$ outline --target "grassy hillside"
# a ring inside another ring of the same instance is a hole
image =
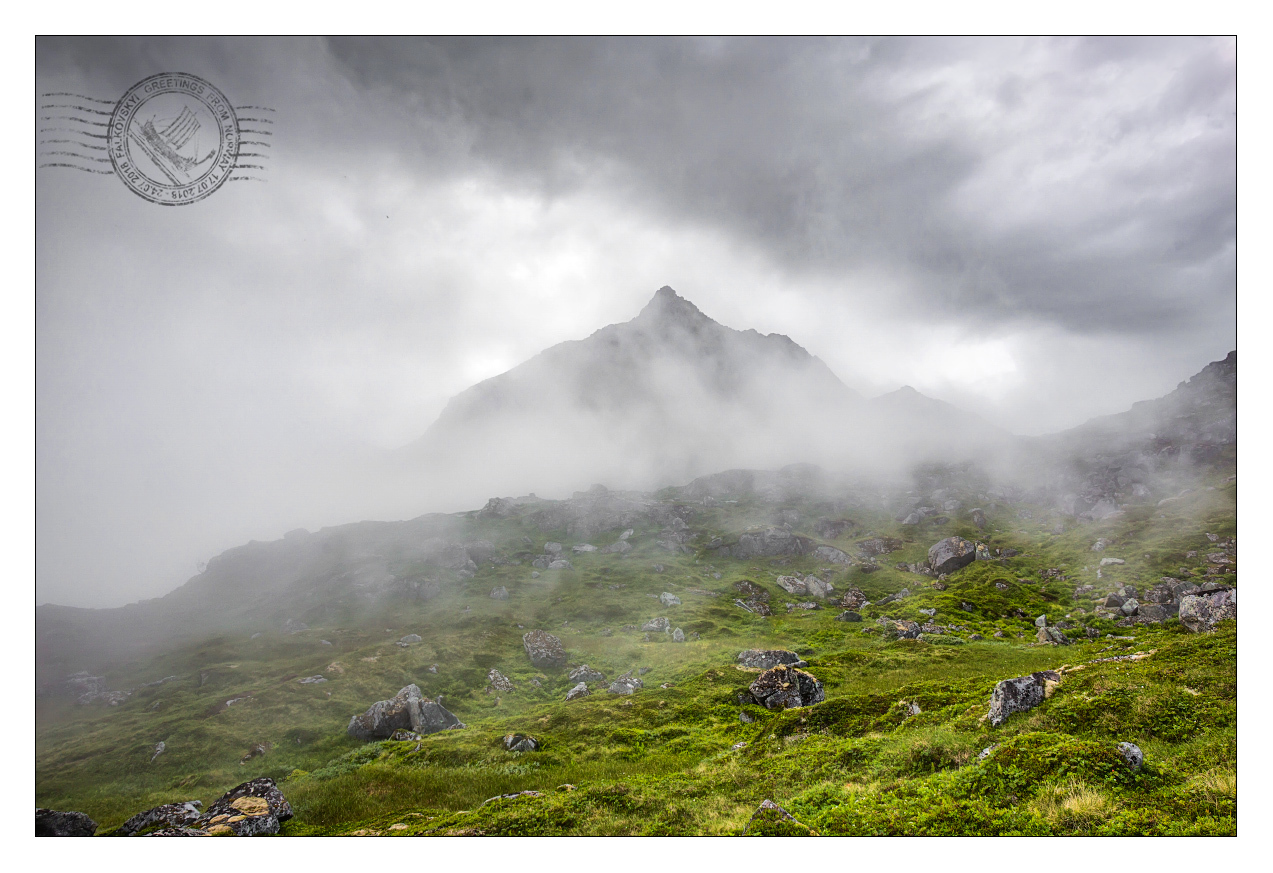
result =
[[[88,706],[42,697],[37,714],[37,805],[88,812],[106,832],[149,805],[197,798],[207,802],[252,776],[274,776],[297,812],[283,833],[741,834],[760,801],[770,797],[800,822],[757,821],[748,831],[850,834],[1224,834],[1236,829],[1236,630],[1232,621],[1211,634],[1191,634],[1176,621],[1126,628],[1093,614],[1094,605],[1123,584],[1147,589],[1165,575],[1205,574],[1209,534],[1235,537],[1235,485],[1218,481],[1167,505],[1130,507],[1121,516],[1083,525],[1027,503],[997,504],[979,532],[965,509],[944,522],[902,527],[892,514],[796,498],[695,502],[692,507],[696,549],[676,553],[657,545],[659,525],[637,525],[628,554],[571,553],[567,530],[542,530],[522,516],[464,519],[466,537],[489,540],[505,555],[563,542],[573,569],[531,571],[528,561],[483,564],[471,578],[457,578],[432,599],[324,606],[309,630],[225,633],[116,665],[106,675],[112,688],[138,689],[119,706]],[[725,559],[701,547],[786,511],[796,532],[856,555],[854,542],[872,534],[898,537],[903,547],[878,559],[879,568],[831,566],[814,556]],[[358,743],[344,734],[349,718],[412,682],[468,725],[411,742]],[[777,714],[737,700],[754,675],[735,666],[735,655],[746,648],[793,648],[826,687],[826,702]],[[572,665],[586,663],[611,677],[644,667],[644,688],[630,698],[601,693],[566,704],[567,673],[536,670],[522,649],[521,634],[536,627],[561,637]],[[854,585],[872,601],[907,588],[911,597],[862,610],[862,623],[838,622],[835,602],[789,612],[777,575],[814,572],[841,592]],[[1064,666],[1063,680],[1046,703],[993,729],[983,718],[997,680]],[[951,575],[940,591],[932,579],[893,566],[921,561],[932,543],[956,533],[1020,555],[975,563]],[[772,617],[752,615],[732,603],[743,578],[771,593]],[[950,632],[890,641],[882,617],[940,623]],[[1072,647],[1035,643],[1034,617],[1067,621]],[[539,752],[505,753],[500,738],[516,730],[541,740]],[[855,523],[838,538],[819,537],[812,522],[829,514]],[[639,627],[659,615],[692,637],[683,644]],[[1141,745],[1146,766],[1133,774],[1115,751],[1123,740]],[[512,679],[512,693],[487,688],[492,667]],[[587,540],[603,548],[619,537],[616,529]],[[403,649],[395,641],[411,632],[424,640]],[[660,606],[661,592],[677,594],[681,605]],[[1122,557],[1126,564],[1098,568],[1102,556]],[[489,597],[496,585],[509,589],[506,602]],[[1098,660],[1152,651],[1140,660]],[[1110,543],[1100,554],[1090,550],[1098,536]],[[268,750],[241,764],[257,743]],[[539,794],[484,801],[524,790]]]

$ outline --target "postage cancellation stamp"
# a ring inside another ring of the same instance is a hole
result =
[[[272,146],[274,109],[258,106],[234,106],[220,90],[200,77],[184,73],[162,73],[142,79],[115,102],[61,91],[41,95],[39,168],[67,168],[99,175],[117,175],[127,188],[144,199],[160,205],[188,205],[208,197],[229,181],[264,181]]]

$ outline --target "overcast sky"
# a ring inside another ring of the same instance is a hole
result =
[[[557,343],[630,318],[666,283],[726,326],[787,334],[867,396],[909,384],[1021,434],[1059,430],[1165,392],[1235,346],[1235,47],[1232,39],[915,39],[564,40],[76,39],[37,41],[36,94],[64,91],[112,101],[150,74],[181,70],[211,81],[234,103],[275,109],[263,182],[231,183],[193,206],[161,209],[129,192],[117,177],[56,168],[37,171],[37,601],[101,607],[162,594],[194,574],[198,562],[243,541],[376,516],[376,506],[349,501],[323,474],[340,459],[403,445],[423,433],[450,396]]]

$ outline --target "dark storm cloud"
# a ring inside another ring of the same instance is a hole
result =
[[[1235,76],[1226,40],[1088,39],[1040,41],[952,39],[615,39],[332,40],[331,48],[360,89],[391,93],[404,109],[403,130],[433,131],[421,141],[437,144],[436,124],[452,128],[474,158],[550,195],[597,182],[598,174],[663,214],[729,229],[797,272],[822,272],[868,265],[908,276],[914,302],[966,318],[1034,318],[1082,331],[1160,332],[1182,326],[1200,306],[1219,306],[1233,294]],[[1001,227],[996,212],[1013,216]]]

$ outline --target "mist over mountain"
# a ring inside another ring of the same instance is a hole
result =
[[[907,388],[869,401],[845,385],[822,361],[785,335],[735,330],[718,323],[664,285],[633,320],[601,328],[586,339],[558,344],[503,374],[480,383],[453,398],[427,433],[401,455],[401,463],[415,474],[423,471],[432,487],[473,500],[483,493],[570,491],[598,481],[619,488],[657,488],[730,467],[772,468],[794,463],[813,463],[845,470],[901,471],[916,461],[986,457],[1010,436],[976,416]]]

